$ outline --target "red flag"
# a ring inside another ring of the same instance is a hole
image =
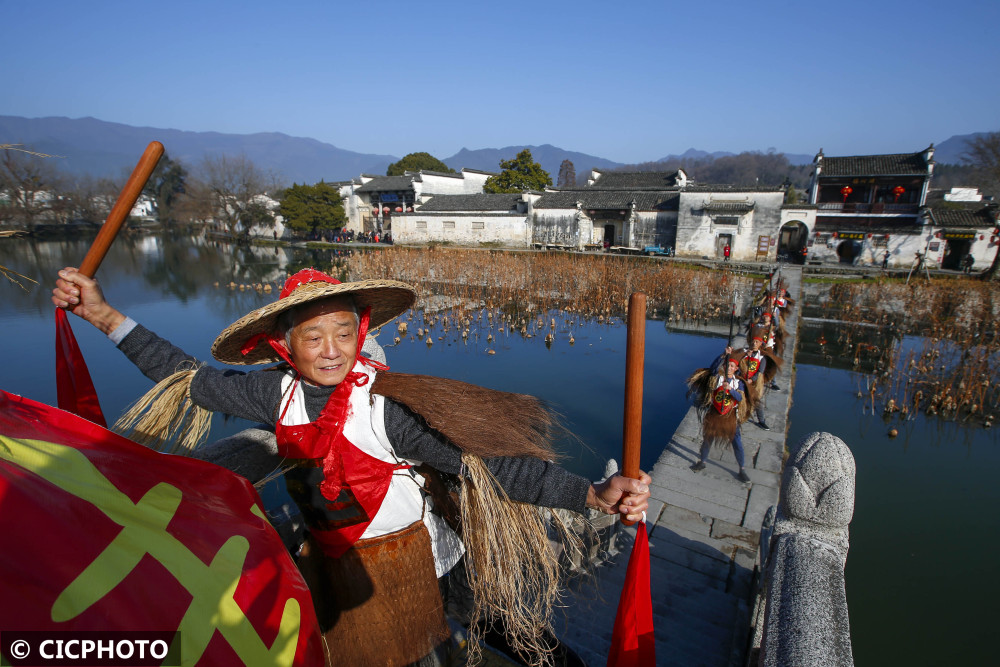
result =
[[[85,361],[76,340],[64,309],[57,308],[55,313],[56,325],[56,377],[58,402],[59,408],[76,414],[106,428],[106,422],[99,404],[98,398]]]
[[[630,558],[616,616],[607,664],[608,667],[651,667],[655,665],[655,653],[650,584],[649,544],[645,521],[638,523],[636,538]]]
[[[72,414],[0,390],[0,530],[4,545],[0,552],[0,627],[5,631],[180,631],[180,665],[276,665],[299,667],[325,664],[321,639],[309,591],[278,536],[265,517],[257,494],[248,480],[208,462],[156,453]]]

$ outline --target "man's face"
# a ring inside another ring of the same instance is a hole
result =
[[[298,321],[289,338],[289,354],[296,367],[307,381],[317,386],[333,386],[339,384],[353,367],[356,357],[358,342],[358,325],[355,314],[348,302],[337,299],[321,302],[308,306],[299,314]]]
[[[753,338],[752,341],[751,345],[752,345],[751,349],[754,351],[758,351],[760,348],[762,343],[762,339],[758,338]]]
[[[734,377],[738,364],[735,360],[730,360],[727,365],[727,378],[731,379]]]

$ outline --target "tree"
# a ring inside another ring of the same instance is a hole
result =
[[[484,191],[488,193],[520,193],[530,189],[539,191],[553,184],[550,176],[533,158],[529,149],[524,149],[513,160],[501,160],[499,164],[502,171],[496,176],[491,177],[484,183]]]
[[[56,169],[43,157],[50,157],[28,151],[9,148],[0,152],[0,189],[5,191],[10,204],[12,218],[23,222],[27,230],[33,230],[40,217],[52,211],[59,179]]]
[[[70,183],[65,193],[66,199],[71,205],[70,217],[99,225],[105,221],[111,210],[124,183],[117,183],[108,178],[97,178],[86,174],[77,177]]]
[[[993,132],[979,135],[966,142],[966,150],[962,156],[962,161],[974,168],[979,186],[987,193],[996,196],[1000,196],[1000,132]]]
[[[565,158],[561,163],[559,171],[557,183],[558,187],[572,187],[576,185],[576,179],[575,168],[573,162]]]
[[[338,189],[322,181],[314,185],[294,185],[286,190],[282,199],[279,211],[284,218],[287,226],[294,230],[303,232],[308,231],[315,233],[322,230],[343,228],[347,219]]]
[[[144,193],[153,198],[156,204],[158,217],[161,224],[168,224],[175,221],[175,217],[173,209],[180,195],[184,192],[187,170],[179,163],[171,159],[165,152],[150,177],[144,189]]]
[[[387,176],[398,176],[403,175],[407,171],[415,172],[423,170],[447,173],[457,173],[441,161],[428,153],[424,152],[416,152],[407,155],[397,162],[390,164],[386,173]]]
[[[205,226],[212,221],[215,208],[211,194],[206,185],[196,179],[189,179],[185,186],[185,191],[177,196],[173,206],[173,216],[176,223]]]
[[[259,169],[252,161],[245,156],[232,157],[223,155],[219,157],[205,157],[200,166],[206,193],[213,206],[215,219],[223,224],[232,235],[248,235],[250,227],[261,222],[268,223],[268,218],[261,215],[260,207],[250,205],[263,203],[259,199],[269,188],[274,190],[274,179],[272,175]]]
[[[966,142],[966,149],[961,157],[964,163],[973,168],[976,183],[984,192],[995,196],[1000,195],[1000,132],[992,132],[976,136]],[[986,280],[1000,280],[1000,251],[994,257],[992,264],[983,275]]]

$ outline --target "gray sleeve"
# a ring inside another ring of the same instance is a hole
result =
[[[590,481],[553,463],[532,457],[494,457],[485,459],[486,465],[512,500],[540,506],[568,509],[583,513]],[[440,434],[426,426],[421,419],[403,406],[386,398],[385,405],[385,425],[387,434],[396,452],[400,457],[425,463],[443,472],[457,475],[461,474],[461,451]]]
[[[246,373],[240,371],[219,369],[206,365],[164,339],[140,325],[136,325],[117,346],[139,370],[154,382],[158,382],[181,370],[198,367],[198,371],[191,383],[190,395],[195,404],[211,411],[223,413],[257,422],[263,422],[273,425],[277,419],[276,411],[280,398],[281,373],[265,370]]]

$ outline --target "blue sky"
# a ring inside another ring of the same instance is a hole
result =
[[[769,150],[812,154],[822,147],[827,155],[913,152],[957,134],[1000,130],[1000,38],[1000,3],[995,0],[823,2],[716,1],[536,2],[407,2],[383,1],[187,2],[0,0],[4,26],[0,65],[3,76],[0,115],[90,117],[132,125],[232,133],[272,131],[313,138],[353,151],[398,155],[424,150],[445,159],[460,150],[546,143],[622,162],[654,160],[692,148],[710,151]]]

